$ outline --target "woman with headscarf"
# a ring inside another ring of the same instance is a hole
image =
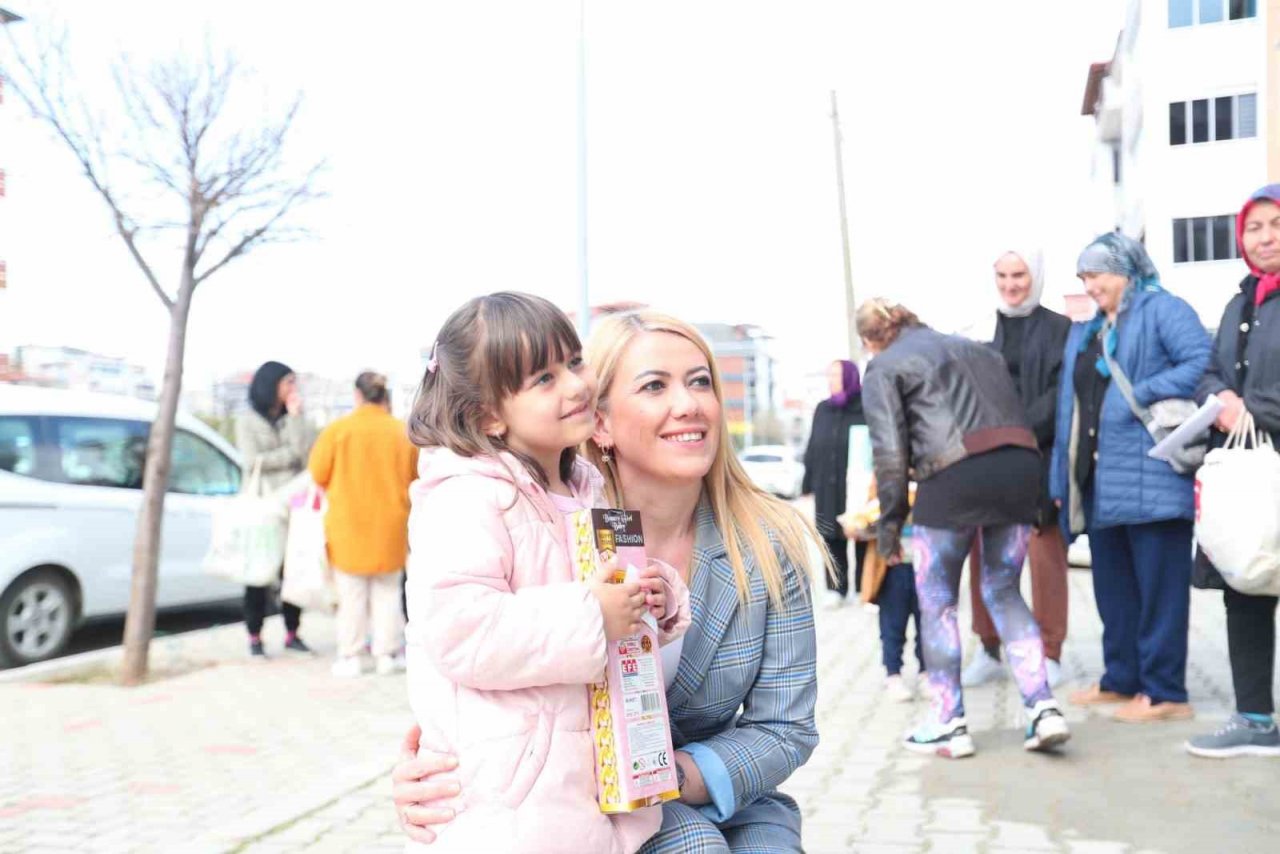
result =
[[[846,511],[848,458],[851,426],[866,424],[862,404],[860,374],[857,366],[849,360],[837,360],[830,364],[827,373],[830,396],[818,404],[813,417],[811,433],[805,454],[802,494],[813,494],[816,526],[834,560],[836,577],[826,576],[828,607],[840,607],[845,603],[849,588],[850,565],[848,543],[842,526],[836,519]],[[854,589],[860,592],[862,567],[867,546],[865,542],[855,542]]]
[[[1061,677],[1060,659],[1068,624],[1067,548],[1057,523],[1057,511],[1048,495],[1048,463],[1053,447],[1058,390],[1064,347],[1071,324],[1069,319],[1040,305],[1044,282],[1042,253],[1037,249],[1005,249],[995,258],[994,269],[999,300],[992,346],[1002,354],[1025,409],[1043,459],[1041,498],[1029,548],[1033,611],[1043,641],[1050,684],[1056,687]],[[970,588],[973,630],[983,645],[963,673],[962,682],[968,687],[1004,676],[997,630],[981,598],[980,571],[981,560],[976,544],[970,560]]]
[[[911,310],[880,298],[863,303],[856,315],[857,330],[871,359],[866,372],[863,397],[871,438],[881,515],[877,525],[877,549],[890,565],[903,563],[902,532],[909,512],[913,512],[913,563],[923,631],[923,653],[933,700],[932,717],[904,740],[908,749],[955,759],[973,754],[974,746],[966,724],[961,681],[961,642],[956,616],[962,567],[974,541],[982,540],[981,590],[1008,654],[1026,714],[1025,749],[1048,750],[1068,740],[1070,731],[1049,686],[1039,629],[1019,590],[1019,582],[1036,513],[1041,466],[1036,439],[1002,358],[988,346],[957,336],[944,335],[925,327]],[[909,481],[918,481],[914,509],[909,508]]]
[[[1237,242],[1250,272],[1240,284],[1239,293],[1228,303],[1218,328],[1214,354],[1196,396],[1201,402],[1213,393],[1225,404],[1210,443],[1219,448],[1245,410],[1253,416],[1256,426],[1270,434],[1273,443],[1280,443],[1280,335],[1272,331],[1280,326],[1280,184],[1271,184],[1252,194],[1237,218]],[[1196,587],[1223,590],[1236,711],[1218,731],[1190,739],[1185,748],[1192,754],[1211,758],[1226,758],[1245,755],[1280,756],[1280,733],[1274,720],[1273,682],[1275,661],[1277,597],[1248,595],[1232,589],[1202,553],[1197,559],[1193,581]]]
[[[270,361],[260,366],[253,376],[249,391],[250,409],[237,418],[235,426],[236,443],[248,471],[260,466],[263,491],[279,489],[305,469],[315,435],[302,413],[302,402],[293,370],[282,363]],[[266,658],[260,635],[267,608],[268,587],[245,587],[244,614],[249,637],[251,657]],[[311,655],[311,650],[298,636],[301,610],[293,604],[282,602],[281,609],[286,629],[285,651]]]
[[[1126,376],[1137,404],[1146,408],[1161,400],[1191,398],[1211,355],[1209,338],[1194,310],[1185,301],[1165,291],[1143,245],[1119,233],[1107,233],[1090,242],[1078,259],[1077,272],[1098,310],[1093,320],[1074,324],[1064,353],[1050,491],[1061,510],[1061,525],[1068,540],[1086,531],[1090,541],[1095,599],[1103,625],[1104,673],[1099,683],[1072,694],[1071,702],[1082,705],[1125,703],[1113,715],[1119,721],[1137,723],[1192,718],[1185,685],[1194,509],[1194,477],[1177,473],[1168,462],[1147,456],[1155,441],[1134,412],[1114,376],[1117,369]]]

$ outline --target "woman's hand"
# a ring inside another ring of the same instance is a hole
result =
[[[1215,422],[1215,427],[1225,433],[1230,433],[1235,427],[1244,410],[1243,400],[1234,391],[1226,390],[1216,394],[1217,398],[1223,403],[1224,407]]]
[[[691,755],[683,751],[676,751],[674,756],[677,766],[684,771],[685,777],[684,784],[681,789],[680,801],[691,806],[703,805],[711,802],[710,795],[700,770]]]
[[[667,601],[665,585],[662,580],[660,570],[655,566],[649,565],[639,571],[640,585],[645,593],[645,604],[649,612],[656,620],[661,621],[666,617]]]
[[[434,753],[417,756],[422,730],[415,724],[407,733],[401,745],[401,759],[393,769],[392,792],[401,829],[414,841],[425,844],[431,844],[437,836],[429,827],[448,823],[455,817],[461,806],[452,800],[461,795],[460,783],[451,773],[459,764],[452,754]]]

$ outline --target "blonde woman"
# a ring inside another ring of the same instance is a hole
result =
[[[604,474],[610,502],[641,513],[648,554],[678,568],[690,588],[693,625],[682,641],[663,648],[664,672],[681,789],[680,800],[664,805],[662,829],[639,850],[648,854],[693,851],[801,851],[800,812],[794,801],[776,790],[815,748],[816,653],[807,561],[817,531],[792,508],[754,487],[731,453],[719,375],[710,349],[693,327],[675,318],[648,310],[616,314],[602,321],[587,343],[585,356],[600,378],[596,431],[583,450]],[[449,756],[426,754],[400,762],[394,773],[396,802],[405,832],[421,843],[434,840],[430,825],[448,823],[467,795],[447,772],[457,765]],[[545,851],[577,851],[574,839],[558,839],[550,827]],[[411,757],[418,750],[416,727],[404,744]]]

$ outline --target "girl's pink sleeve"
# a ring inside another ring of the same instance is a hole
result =
[[[666,600],[666,611],[659,623],[659,644],[663,646],[680,637],[686,632],[691,622],[690,591],[677,570],[663,561],[650,558],[650,565],[657,569],[664,589]]]

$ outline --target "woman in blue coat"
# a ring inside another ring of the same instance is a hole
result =
[[[1099,310],[1091,321],[1074,324],[1067,342],[1062,369],[1050,488],[1068,541],[1087,531],[1092,554],[1095,599],[1103,625],[1104,673],[1100,682],[1070,697],[1077,704],[1125,703],[1114,713],[1117,720],[1134,723],[1191,718],[1185,684],[1194,509],[1194,478],[1176,473],[1168,463],[1147,456],[1154,442],[1113,380],[1111,364],[1117,365],[1131,383],[1136,401],[1145,408],[1160,400],[1192,397],[1210,357],[1211,342],[1195,311],[1183,300],[1165,291],[1143,245],[1116,232],[1097,237],[1080,255],[1077,273]]]

